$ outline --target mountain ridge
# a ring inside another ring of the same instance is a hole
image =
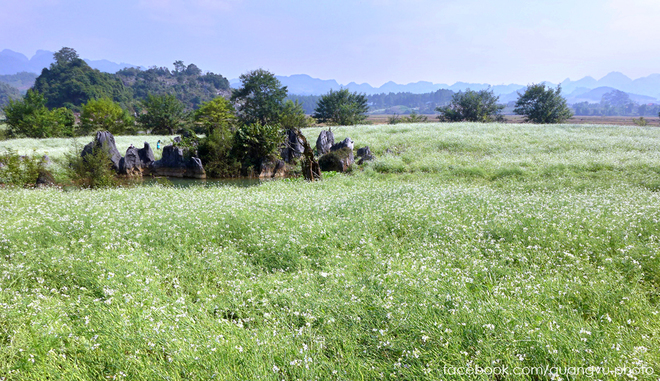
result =
[[[427,81],[412,82],[407,84],[398,84],[390,80],[377,88],[367,83],[359,83],[353,82],[343,85],[332,79],[324,79],[314,78],[306,74],[295,74],[287,76],[276,76],[283,84],[288,87],[289,93],[299,95],[321,95],[333,90],[344,88],[369,95],[384,93],[398,93],[409,92],[415,94],[431,93],[441,89],[446,89],[457,92],[469,89],[476,91],[490,89],[499,96],[501,102],[509,102],[516,99],[519,92],[527,86],[513,83],[509,84],[492,85],[485,83],[479,83],[457,82],[451,85],[444,83],[434,83]],[[572,93],[579,89],[586,89],[583,94],[594,89],[607,87],[623,91],[630,94],[632,99],[637,99],[655,103],[660,97],[660,74],[652,74],[634,80],[620,72],[614,71],[597,80],[590,75],[574,81],[568,78],[561,82],[562,92],[569,102],[579,98]],[[45,50],[38,50],[33,57],[29,58],[23,54],[5,48],[0,53],[0,75],[10,75],[22,72],[27,72],[39,74],[43,68],[48,67],[53,61],[53,53]],[[91,67],[104,72],[115,73],[124,68],[133,67],[146,68],[126,63],[115,63],[105,59],[99,60],[84,59]],[[237,87],[240,82],[236,79],[231,79],[230,83],[232,87]],[[554,83],[541,81],[549,86],[556,87]]]

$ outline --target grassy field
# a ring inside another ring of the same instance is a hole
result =
[[[368,144],[379,159],[347,175],[331,175],[316,184],[292,179],[243,188],[229,186],[178,188],[155,186],[80,191],[0,189],[0,380],[106,379],[337,380],[384,379],[621,379],[658,380],[660,372],[660,131],[654,128],[475,124],[425,124],[332,128],[338,140],[350,135],[358,147]],[[56,158],[70,146],[70,141],[1,141],[2,146],[47,151]],[[456,374],[466,369],[506,372],[505,376]],[[303,131],[314,142],[319,128]]]

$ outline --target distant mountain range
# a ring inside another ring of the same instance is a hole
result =
[[[331,90],[337,90],[341,88],[368,94],[408,92],[417,94],[434,92],[440,89],[448,89],[453,91],[478,90],[490,89],[499,96],[502,103],[514,102],[518,97],[518,91],[522,90],[527,86],[518,84],[498,85],[491,86],[485,83],[474,83],[458,82],[452,85],[444,84],[435,84],[431,82],[421,81],[404,85],[388,82],[378,88],[365,83],[359,84],[352,82],[343,86],[334,80],[324,80],[313,78],[308,75],[300,74],[299,75],[281,76],[276,77],[288,87],[289,93],[301,95],[322,95]],[[586,101],[592,103],[600,102],[602,95],[615,89],[628,93],[633,101],[640,103],[657,103],[660,96],[660,74],[654,74],[641,78],[633,80],[619,72],[613,72],[598,80],[588,76],[576,81],[567,79],[561,83],[563,94],[569,103],[574,103]],[[241,84],[238,79],[234,79],[229,81],[233,88]],[[557,83],[542,82],[555,88]]]
[[[42,50],[38,50],[34,56],[28,59],[26,55],[7,49],[0,51],[0,75],[10,75],[22,72],[27,72],[40,74],[43,68],[49,67],[52,62],[54,62],[53,56],[53,52]],[[106,60],[95,60],[83,59],[93,68],[105,72],[114,73],[122,69],[129,67],[137,67],[139,66],[123,63],[116,63]]]
[[[448,89],[456,92],[468,89],[477,90],[490,89],[499,96],[502,103],[506,103],[517,100],[518,92],[526,87],[519,84],[497,85],[492,86],[485,83],[475,83],[457,82],[452,85],[422,81],[406,84],[398,84],[390,81],[379,87],[374,87],[366,83],[359,84],[354,82],[344,85],[340,84],[335,80],[324,80],[301,74],[288,76],[277,76],[283,85],[287,86],[290,94],[305,95],[321,95],[333,90],[344,88],[369,95],[374,94],[408,92],[417,94],[430,93],[442,89]],[[598,80],[588,76],[576,81],[568,79],[561,82],[562,92],[569,103],[587,102],[594,103],[599,103],[602,95],[615,89],[628,93],[631,99],[638,103],[658,103],[660,98],[660,74],[654,74],[634,80],[619,72],[612,72]],[[53,52],[42,50],[38,50],[34,56],[29,59],[23,54],[6,49],[0,52],[0,75],[8,75],[23,72],[27,72],[39,74],[43,68],[48,67],[53,61]],[[105,72],[114,73],[124,68],[138,66],[125,63],[116,63],[105,60],[85,60],[91,67]],[[229,81],[232,87],[237,87],[241,84],[238,79],[234,79]],[[553,87],[558,84],[543,82]]]

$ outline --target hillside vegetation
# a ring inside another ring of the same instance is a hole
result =
[[[368,144],[378,159],[346,175],[329,175],[321,182],[308,183],[297,179],[269,182],[249,188],[225,187],[173,188],[154,186],[99,190],[0,189],[0,355],[0,377],[11,379],[320,379],[459,379],[447,367],[509,367],[509,379],[551,379],[553,367],[603,367],[613,373],[617,367],[640,380],[655,379],[660,371],[660,228],[660,130],[649,128],[439,123],[418,125],[332,127],[338,140],[350,135],[358,148]],[[26,140],[2,141],[0,147],[20,143],[19,149],[45,151],[70,144],[66,139]],[[550,372],[540,377],[513,375],[514,368],[547,366]],[[617,380],[624,376],[590,369],[594,379]],[[304,129],[312,141],[321,129]]]

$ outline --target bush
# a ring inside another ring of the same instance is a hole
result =
[[[397,125],[395,124],[403,123],[403,119],[397,114],[393,114],[392,116],[388,117],[388,124],[391,125]]]
[[[467,91],[454,94],[450,105],[436,108],[436,110],[442,114],[437,118],[442,121],[455,122],[465,121],[472,122],[482,122],[503,121],[503,116],[499,114],[506,106],[497,104],[499,97],[494,95],[492,91],[483,90],[478,92],[467,89]]]
[[[648,125],[648,121],[643,117],[641,117],[638,119],[633,118],[633,123],[638,126],[646,126]]]
[[[232,148],[235,141],[235,134],[229,130],[215,129],[209,136],[201,141],[198,148],[198,154],[204,166],[205,171],[209,177],[223,178],[230,177],[235,177],[240,175],[241,164],[233,154]]]
[[[284,143],[284,136],[282,128],[277,125],[248,124],[240,126],[237,130],[235,136],[234,157],[238,158],[242,163],[244,168],[255,166],[259,165],[264,158],[271,157],[275,155],[278,149]]]
[[[92,149],[92,153],[88,154],[83,157],[79,153],[83,150],[76,146],[66,156],[68,163],[68,174],[74,184],[86,188],[99,188],[110,187],[118,185],[117,175],[115,171],[112,167],[112,163],[106,149],[94,146]]]
[[[40,174],[46,172],[45,165],[43,158],[37,156],[36,154],[32,156],[19,156],[16,151],[10,149],[6,149],[5,153],[0,156],[0,180],[0,184],[19,186],[27,186],[35,184]]]

